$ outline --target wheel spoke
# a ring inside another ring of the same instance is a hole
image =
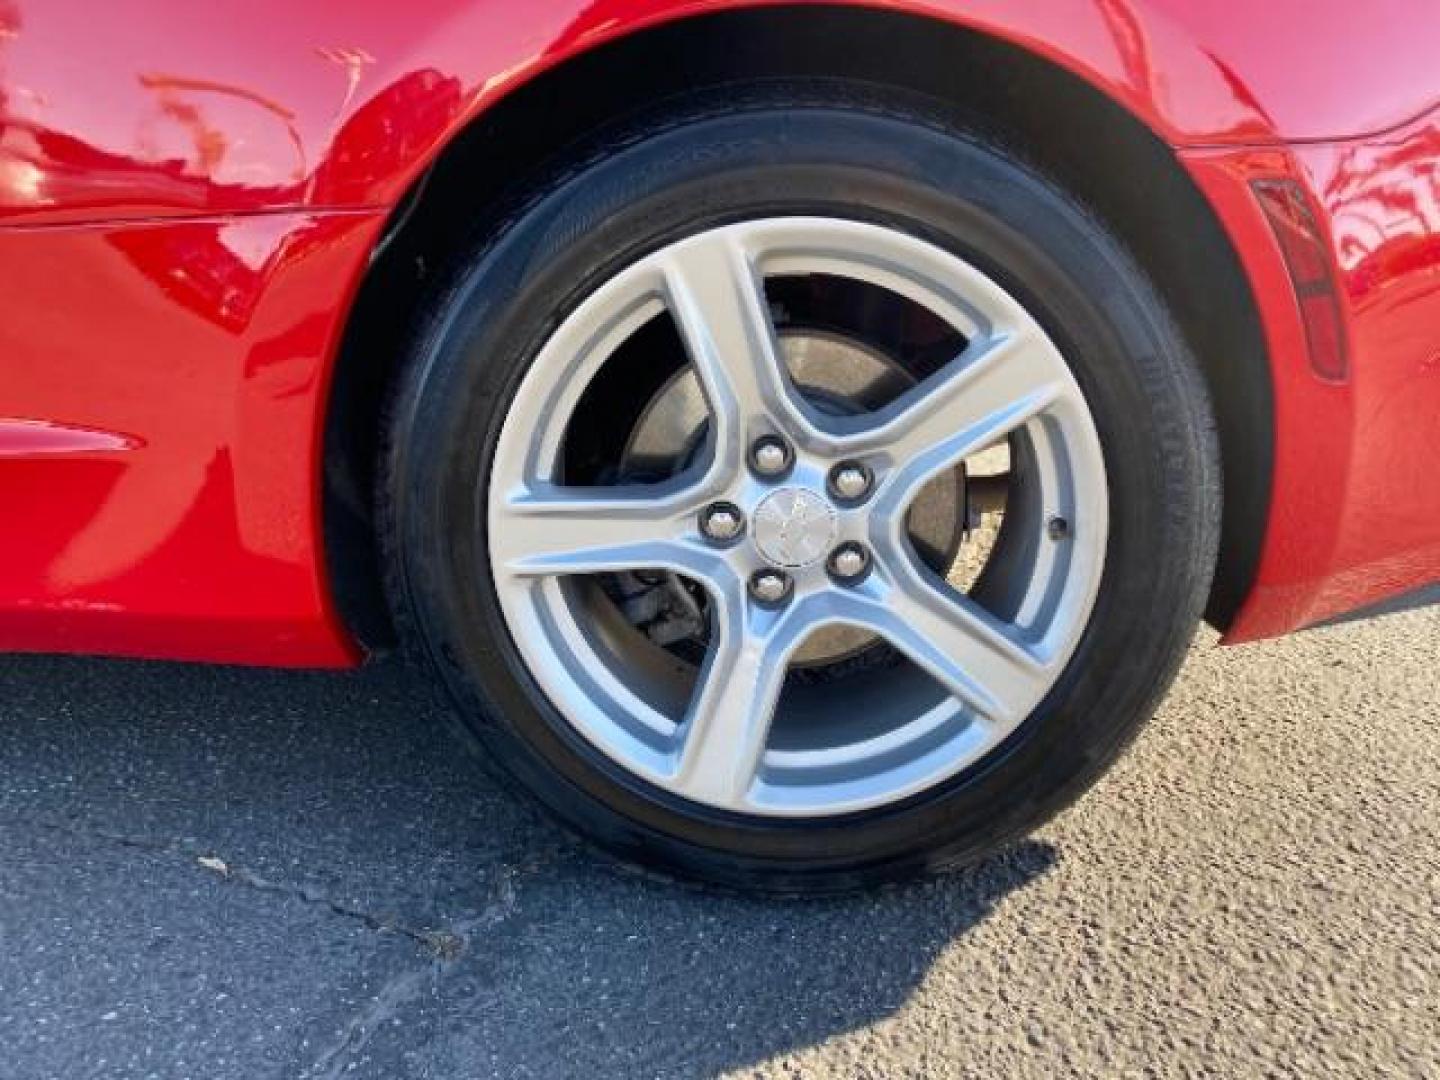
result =
[[[963,596],[945,594],[939,587],[920,580],[892,582],[875,575],[863,587],[839,599],[834,608],[839,620],[870,629],[923,669],[962,702],[997,724],[1012,725],[1023,720],[1051,681],[1050,665],[1021,641],[1015,631]]]
[[[898,415],[890,442],[894,453],[901,458],[924,452],[963,433],[981,444],[997,439],[1047,406],[1059,395],[1064,370],[1051,344],[1037,335],[1016,331],[980,346],[973,358],[964,355],[929,387],[922,385],[919,400]]]
[[[739,240],[727,231],[703,234],[676,246],[665,256],[664,271],[669,304],[710,408],[717,446],[732,460],[757,430],[766,430],[777,420],[794,435],[808,430],[810,426],[790,388],[760,276]]]
[[[654,486],[638,485],[602,488],[575,488],[538,484],[508,498],[504,520],[496,524],[491,542],[495,565],[518,577],[592,573],[644,568],[666,569],[702,578],[706,577],[714,556],[687,540],[699,502],[697,494],[687,489],[658,496]]]
[[[790,658],[802,638],[799,619],[749,607],[738,583],[717,606],[716,634],[678,734],[680,744],[672,787],[690,799],[736,809],[742,809],[759,767]]]
[[[1066,369],[1051,343],[1035,332],[1013,331],[991,340],[973,345],[947,368],[895,402],[860,431],[846,439],[839,449],[850,454],[881,450],[898,464],[891,483],[911,493],[932,476],[1001,439],[1050,407],[1066,392]]]

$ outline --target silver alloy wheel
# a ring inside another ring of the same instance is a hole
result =
[[[580,303],[543,346],[516,393],[499,436],[489,481],[489,551],[494,584],[510,633],[537,684],[569,725],[622,768],[659,788],[700,804],[748,814],[809,817],[855,811],[905,799],[976,763],[1021,724],[1059,678],[1085,631],[1100,582],[1108,540],[1106,471],[1097,432],[1082,393],[1057,347],[1028,312],[988,276],[947,251],[896,230],[842,219],[793,217],[742,222],[685,238],[630,265]],[[853,416],[829,416],[797,393],[783,363],[765,291],[766,278],[820,273],[876,285],[926,308],[968,343],[952,362],[879,409]],[[678,328],[711,414],[704,453],[681,474],[663,483],[566,487],[561,473],[565,433],[587,386],[624,341],[666,310]],[[918,558],[906,533],[906,510],[927,482],[981,450],[1017,437],[1025,440],[1035,513],[1015,568],[1006,618],[954,590]],[[789,661],[814,631],[838,625],[859,628],[884,640],[925,676],[934,693],[884,693],[898,712],[881,730],[852,724],[843,705],[813,720],[803,739],[776,740],[771,732]],[[585,576],[635,570],[668,571],[704,586],[711,624],[704,664],[678,697],[674,671],[625,652],[586,599]],[[721,545],[701,530],[702,513],[718,502],[738,507],[748,526],[739,539]],[[794,449],[794,463],[778,478],[756,473],[749,456],[756,440],[775,435]],[[830,475],[841,463],[864,465],[872,487],[859,504],[833,496]],[[779,604],[758,603],[749,590],[753,574],[782,569],[792,588]],[[864,574],[848,581],[830,573],[828,555],[841,545],[855,545],[870,558]]]

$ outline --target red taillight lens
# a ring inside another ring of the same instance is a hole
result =
[[[1348,346],[1344,322],[1324,238],[1303,190],[1295,181],[1286,179],[1252,181],[1252,187],[1281,249],[1297,300],[1306,334],[1311,366],[1318,376],[1330,381],[1342,382],[1348,377]]]

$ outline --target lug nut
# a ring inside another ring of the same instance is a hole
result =
[[[775,606],[781,604],[789,597],[792,586],[789,576],[779,570],[761,570],[752,575],[750,582],[750,592],[756,601],[767,606]]]
[[[769,478],[779,477],[788,471],[794,461],[790,446],[778,436],[766,435],[756,440],[752,447],[750,457],[752,467],[758,475]]]
[[[861,545],[854,543],[845,543],[836,548],[832,553],[828,562],[829,571],[837,580],[848,583],[857,581],[865,575],[870,566],[870,558],[868,552]]]
[[[868,563],[864,553],[857,548],[850,547],[839,549],[832,557],[830,567],[837,577],[844,579],[852,579],[859,576],[865,569]]]
[[[709,505],[700,515],[700,530],[706,538],[717,543],[727,543],[738,537],[744,530],[744,517],[740,509],[731,503],[720,502]]]
[[[837,466],[830,474],[830,485],[832,494],[841,500],[848,502],[860,501],[869,494],[872,483],[872,474],[866,466],[857,462],[847,462]]]

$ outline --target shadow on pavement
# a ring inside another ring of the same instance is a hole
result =
[[[519,1077],[709,1076],[813,1044],[883,1018],[909,998],[941,950],[984,919],[998,901],[1054,866],[1055,849],[1033,841],[940,882],[842,900],[788,903],[714,897],[625,875],[607,867],[492,784],[448,733],[428,688],[398,664],[383,663],[349,676],[64,659],[0,657],[0,1034],[8,1076],[103,1075]]]

